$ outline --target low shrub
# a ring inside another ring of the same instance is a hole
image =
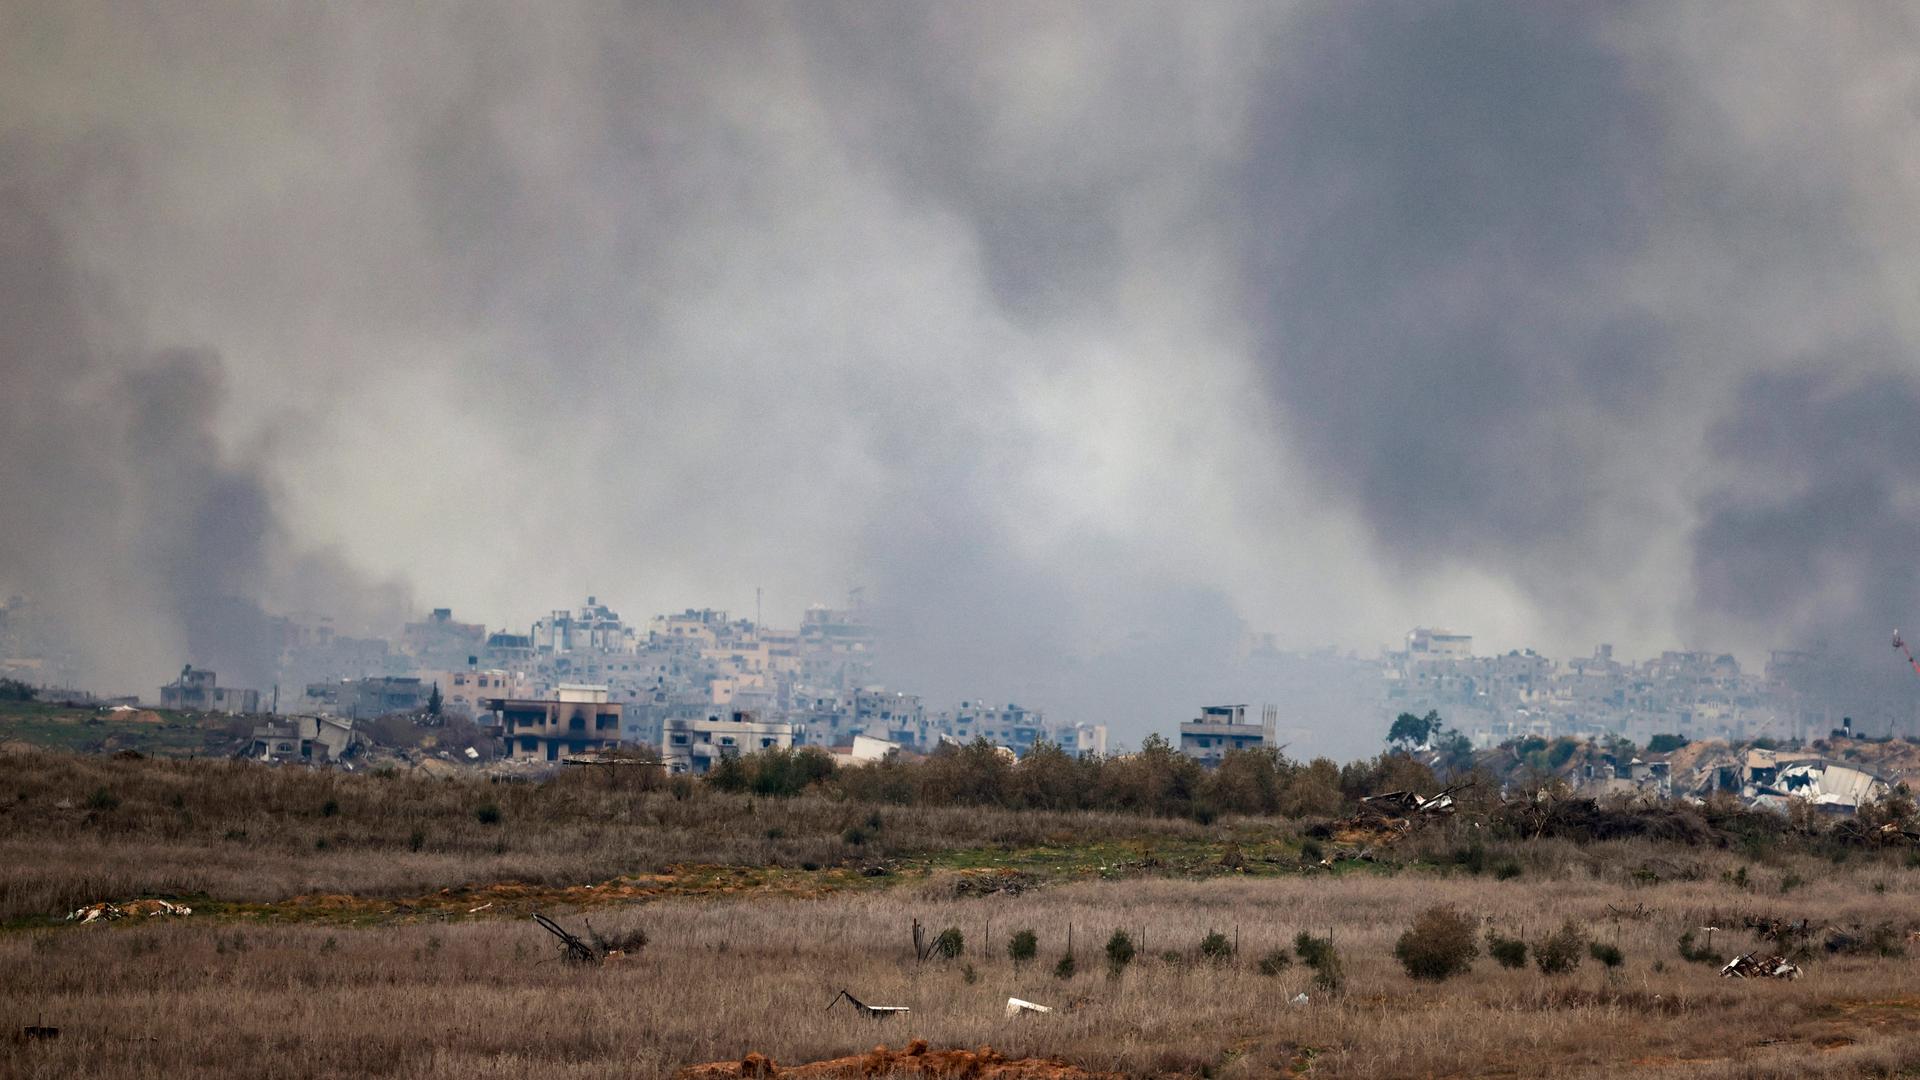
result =
[[[1492,929],[1488,929],[1486,936],[1488,954],[1505,969],[1522,969],[1527,963],[1528,945],[1523,939],[1506,937]]]
[[[1110,973],[1114,975],[1120,974],[1133,960],[1136,954],[1135,946],[1129,934],[1124,930],[1117,929],[1112,934],[1105,947]]]
[[[1397,941],[1393,952],[1411,978],[1438,981],[1469,972],[1472,960],[1479,954],[1476,938],[1477,923],[1474,918],[1449,906],[1433,906],[1421,913]]]
[[[1017,965],[1033,960],[1037,954],[1037,936],[1030,928],[1014,932],[1009,942],[1008,949],[1009,958]]]
[[[1344,972],[1331,938],[1317,938],[1303,930],[1295,938],[1295,952],[1303,962],[1315,972],[1313,983],[1316,988],[1325,993],[1337,993],[1344,987]]]
[[[1223,933],[1211,930],[1202,940],[1199,946],[1199,952],[1202,957],[1217,963],[1230,959],[1233,953],[1233,946],[1229,938]]]
[[[1624,958],[1621,950],[1616,945],[1594,941],[1588,945],[1588,952],[1590,956],[1610,970],[1619,968],[1623,963]]]
[[[1569,918],[1560,929],[1533,942],[1531,947],[1536,965],[1543,974],[1554,975],[1569,973],[1577,969],[1581,962],[1587,943],[1584,931]]]
[[[1281,974],[1292,962],[1292,957],[1283,949],[1273,949],[1266,953],[1258,960],[1257,969],[1262,976],[1275,977]]]
[[[951,960],[959,958],[964,953],[964,935],[958,927],[947,927],[933,941],[933,953],[944,959]]]

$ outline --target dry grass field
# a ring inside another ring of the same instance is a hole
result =
[[[668,1076],[688,1064],[764,1053],[787,1065],[924,1039],[935,1047],[983,1047],[1136,1076],[1532,1076],[1767,1077],[1920,1075],[1920,961],[1906,954],[1906,935],[1920,925],[1920,874],[1900,852],[1862,852],[1843,859],[1632,841],[1532,840],[1485,844],[1484,873],[1459,858],[1475,831],[1465,822],[1438,827],[1395,847],[1391,861],[1303,871],[1297,822],[1228,819],[1211,826],[1130,818],[879,809],[804,798],[755,806],[708,792],[628,791],[578,778],[553,788],[280,772],[214,763],[113,762],[33,754],[0,758],[0,800],[10,801],[0,858],[10,928],[0,935],[0,1032],[58,1026],[58,1040],[0,1040],[0,1075],[30,1077],[307,1077]],[[1591,956],[1566,975],[1502,968],[1482,951],[1469,972],[1442,982],[1413,981],[1393,956],[1396,939],[1421,911],[1449,903],[1501,934],[1536,939],[1569,919],[1624,959],[1613,971]],[[648,934],[643,950],[599,967],[568,966],[519,903],[418,905],[394,899],[509,880],[561,883],[653,873],[665,866],[708,885],[777,870],[804,887],[670,888],[572,904],[580,895],[533,890],[520,897],[577,929]],[[1751,915],[1807,920],[1813,937],[1798,981],[1734,981],[1678,955],[1683,931],[1712,924],[1722,953],[1765,947],[1744,925]],[[53,917],[74,902],[157,894],[195,898],[196,915],[77,927]],[[1259,962],[1303,931],[1332,939],[1345,978],[1337,992],[1321,988],[1298,958],[1271,974]],[[912,921],[963,933],[960,957],[915,962],[909,942]],[[879,1022],[827,1004],[842,987],[873,1004],[908,1004],[911,1016]],[[1139,955],[1112,975],[1102,948],[1116,928],[1130,932]],[[1825,927],[1858,928],[1875,946],[1828,952]],[[358,893],[343,912],[284,901],[316,892]],[[1022,928],[1037,934],[1037,957],[1016,966],[1006,944]],[[1006,1019],[1008,995],[1057,1007],[1054,1015]],[[1210,931],[1239,944],[1234,956],[1202,956]],[[501,821],[483,825],[470,800],[493,795]],[[1033,887],[979,895],[981,884],[1009,880]],[[873,878],[853,868],[874,859],[891,865]],[[1071,928],[1075,971],[1059,975]]]

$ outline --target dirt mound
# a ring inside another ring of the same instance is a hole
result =
[[[930,1050],[925,1040],[915,1040],[897,1052],[881,1046],[866,1054],[784,1067],[762,1054],[750,1053],[738,1061],[714,1062],[686,1067],[676,1075],[676,1080],[835,1080],[843,1078],[918,1077],[964,1080],[1121,1080],[1121,1074],[1086,1070],[1056,1059],[1032,1058],[1008,1059],[988,1046],[975,1050]]]

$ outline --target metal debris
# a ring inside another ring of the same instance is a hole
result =
[[[1391,810],[1403,816],[1418,814],[1451,814],[1455,809],[1454,793],[1472,785],[1472,780],[1444,788],[1433,796],[1424,796],[1411,791],[1394,791],[1363,797],[1360,802],[1365,806],[1382,811]]]
[[[1005,1018],[1012,1018],[1029,1014],[1047,1014],[1053,1012],[1052,1008],[1009,996],[1005,1008]]]
[[[582,964],[599,964],[603,958],[602,954],[584,941],[542,914],[536,913],[532,917],[543,928],[560,940],[563,956],[569,963]]]
[[[1776,955],[1758,959],[1756,954],[1751,953],[1735,957],[1721,969],[1722,978],[1750,978],[1795,979],[1801,974],[1800,968],[1788,962],[1784,956]]]
[[[1310,1003],[1309,996],[1304,992],[1299,992],[1290,1000],[1290,1004],[1294,1006],[1304,1006]]]
[[[864,1003],[843,988],[829,1003],[827,1007],[829,1011],[842,999],[846,1000],[854,1009],[873,1019],[882,1019],[910,1013],[910,1006],[875,1006]]]

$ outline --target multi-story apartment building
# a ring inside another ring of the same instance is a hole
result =
[[[1228,752],[1243,749],[1258,749],[1273,745],[1277,718],[1275,710],[1270,707],[1264,711],[1261,723],[1246,721],[1246,705],[1204,706],[1196,719],[1181,722],[1179,729],[1179,751],[1210,768],[1218,766]]]
[[[556,688],[552,696],[538,699],[484,698],[483,705],[495,716],[508,757],[556,762],[560,757],[613,747],[620,742],[623,705],[609,701],[607,687],[564,683]]]

